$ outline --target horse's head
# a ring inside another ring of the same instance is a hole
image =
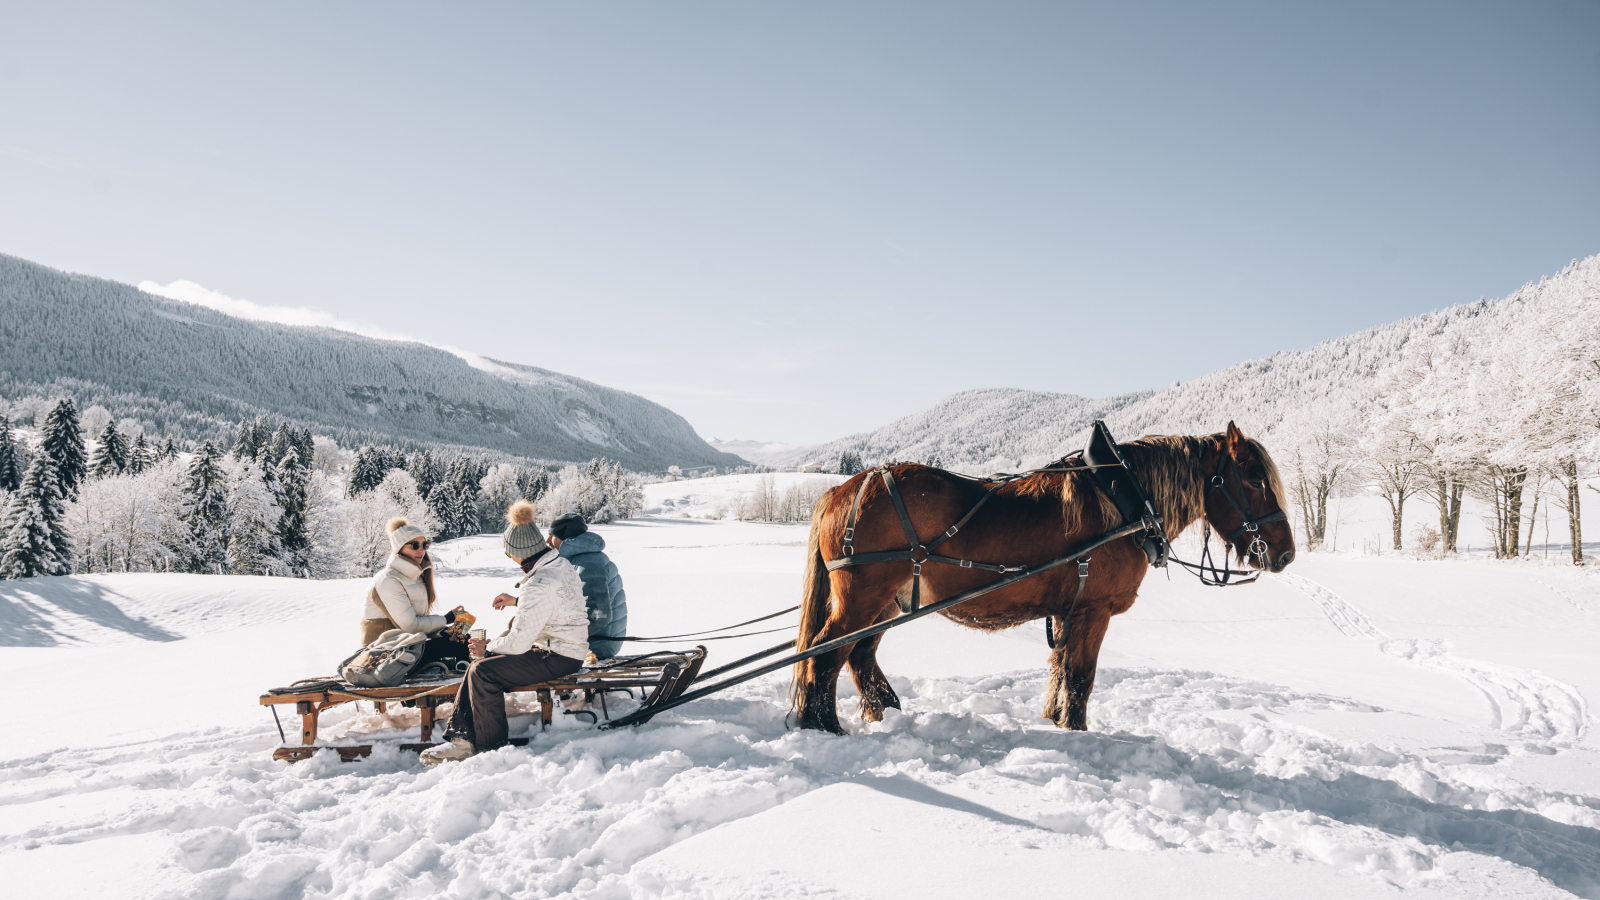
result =
[[[1294,558],[1295,550],[1292,528],[1287,520],[1282,483],[1274,464],[1264,448],[1257,441],[1247,439],[1231,420],[1225,433],[1217,436],[1216,456],[1205,454],[1210,473],[1206,487],[1205,512],[1207,521],[1230,545],[1240,561],[1258,569],[1265,568],[1275,573],[1283,570]]]

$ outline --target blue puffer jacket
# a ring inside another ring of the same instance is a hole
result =
[[[562,542],[559,554],[577,568],[582,584],[589,617],[590,649],[599,659],[614,657],[621,649],[623,642],[591,639],[595,636],[624,636],[628,620],[625,591],[618,569],[604,552],[605,543],[602,537],[592,532],[585,532]]]

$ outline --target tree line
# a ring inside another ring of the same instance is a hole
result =
[[[367,445],[351,454],[301,428],[261,416],[240,421],[229,448],[207,441],[183,453],[168,438],[157,444],[105,423],[90,454],[75,402],[64,397],[46,415],[34,449],[19,441],[7,418],[0,415],[0,579],[89,572],[153,571],[328,578],[367,574],[390,553],[383,523],[402,514],[441,540],[497,529],[506,507],[521,497],[539,504],[544,522],[566,512],[580,512],[594,523],[634,515],[642,506],[641,478],[605,458],[551,472],[548,468],[500,462],[470,455]]]

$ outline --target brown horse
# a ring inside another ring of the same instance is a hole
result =
[[[1243,494],[1257,517],[1283,510],[1284,495],[1278,471],[1264,448],[1230,422],[1225,432],[1209,436],[1150,436],[1116,446],[1165,523],[1166,534],[1176,536],[1203,516],[1220,535],[1240,534],[1228,541],[1242,563],[1279,572],[1294,558],[1293,532],[1285,520],[1262,525],[1257,533],[1242,530],[1244,517],[1223,493]],[[1110,617],[1130,609],[1149,564],[1145,552],[1128,536],[1092,551],[1089,576],[1068,623],[1064,618],[1080,585],[1076,564],[1053,569],[951,607],[939,614],[968,627],[996,630],[1055,616],[1055,650],[1051,652],[1044,716],[1066,729],[1087,730],[1087,706]],[[828,572],[825,560],[842,558],[845,521],[863,479],[868,479],[854,531],[855,554],[906,549],[907,538],[880,476],[868,471],[827,492],[813,512],[797,648],[805,649],[901,614],[896,599],[910,593],[912,562],[905,560],[844,567]],[[941,555],[987,563],[1030,566],[1056,559],[1121,524],[1118,508],[1095,485],[1081,459],[1068,456],[1048,468],[1078,471],[1035,473],[1004,484],[960,531],[938,548]],[[884,707],[899,708],[899,700],[875,659],[880,634],[796,664],[791,704],[801,726],[841,733],[836,707],[836,681],[847,660],[860,695],[863,721],[880,721]],[[929,544],[978,502],[987,486],[933,467],[905,463],[891,468],[921,544]],[[920,603],[925,606],[999,579],[994,572],[929,562],[923,566]],[[1264,555],[1248,552],[1256,533],[1267,546]]]

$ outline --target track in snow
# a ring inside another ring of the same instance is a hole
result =
[[[1340,632],[1353,639],[1377,642],[1381,653],[1461,678],[1484,695],[1490,706],[1492,727],[1513,734],[1535,752],[1550,752],[1581,737],[1588,721],[1587,704],[1580,692],[1570,685],[1534,671],[1460,658],[1450,653],[1450,642],[1439,639],[1391,639],[1373,620],[1331,589],[1302,576],[1284,573],[1275,576],[1311,598]]]

